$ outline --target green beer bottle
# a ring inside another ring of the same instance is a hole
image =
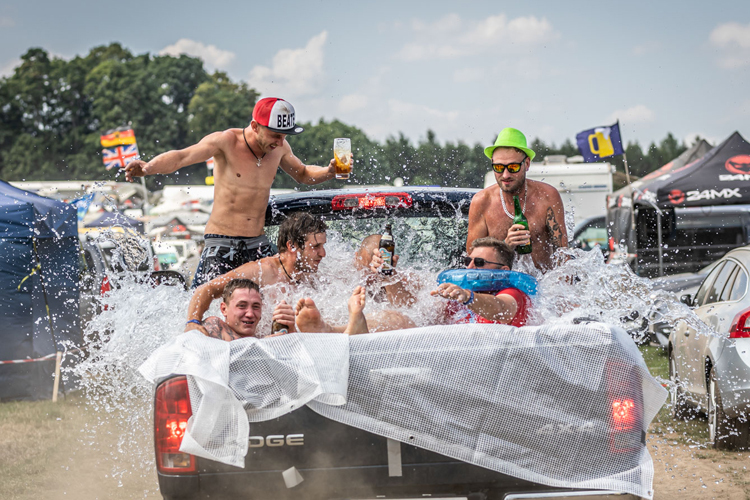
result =
[[[525,216],[522,211],[521,205],[518,196],[514,196],[515,215],[513,219],[513,224],[519,224],[524,226],[526,230],[529,230],[529,225],[527,220]],[[517,246],[515,250],[519,254],[528,254],[532,252],[531,240],[527,245]]]

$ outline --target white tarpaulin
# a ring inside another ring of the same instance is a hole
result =
[[[616,490],[650,498],[654,468],[644,442],[646,428],[666,400],[666,391],[649,373],[636,346],[624,331],[600,324],[517,328],[499,325],[470,324],[432,327],[348,337],[340,334],[294,334],[262,340],[252,338],[226,342],[191,332],[179,335],[158,350],[139,368],[151,382],[172,374],[187,374],[193,413],[180,451],[240,467],[244,466],[251,422],[276,418],[306,404],[321,415],[364,430],[509,475],[551,486]]]

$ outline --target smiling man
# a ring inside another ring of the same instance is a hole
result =
[[[185,331],[197,329],[208,336],[228,341],[257,336],[257,327],[262,315],[262,297],[259,287],[254,281],[246,279],[236,279],[231,281],[224,287],[223,298],[220,308],[225,320],[215,316],[210,317],[203,321],[193,320],[188,321]],[[295,313],[291,306],[282,301],[275,308],[272,320],[287,326],[289,332],[260,336],[264,338],[273,337],[296,331],[295,322]]]
[[[484,189],[473,197],[469,212],[469,224],[467,240],[467,253],[470,249],[470,243],[479,238],[490,236],[506,242],[512,249],[532,242],[532,259],[538,270],[547,271],[553,267],[552,256],[557,248],[566,247],[568,243],[564,217],[564,206],[559,193],[556,188],[545,183],[527,179],[526,174],[535,155],[534,151],[527,147],[526,137],[518,129],[506,128],[500,132],[494,145],[485,148],[485,155],[491,159],[495,177],[497,184]],[[518,196],[521,203],[522,210],[529,223],[528,231],[521,225],[513,224],[514,212],[514,196]]]
[[[279,98],[263,98],[255,105],[249,126],[212,133],[203,138],[199,143],[184,149],[165,152],[146,162],[137,159],[126,166],[126,179],[132,181],[134,177],[172,173],[186,166],[206,161],[213,156],[215,161],[214,176],[215,180],[214,205],[205,229],[205,245],[193,282],[194,288],[243,264],[276,253],[263,231],[266,210],[272,184],[279,167],[299,183],[313,185],[333,178],[335,174],[335,159],[326,167],[306,165],[294,155],[285,136],[300,134],[304,129],[295,125],[295,110],[291,104]]]
[[[319,217],[303,212],[297,212],[289,215],[280,225],[277,243],[279,250],[279,255],[263,258],[258,261],[251,261],[202,285],[195,290],[188,309],[188,322],[200,322],[213,300],[223,296],[226,287],[232,280],[241,279],[251,280],[262,287],[278,283],[294,286],[300,283],[308,283],[316,274],[320,263],[326,255],[325,246],[327,241],[326,232],[327,226]]]

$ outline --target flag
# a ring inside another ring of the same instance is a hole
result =
[[[69,203],[77,208],[78,222],[82,221],[89,208],[90,205],[93,200],[95,193],[92,192],[81,197],[75,199],[69,202]]]
[[[139,152],[136,144],[129,144],[131,145],[126,145],[103,149],[103,161],[107,170],[114,168],[123,168],[132,161],[138,158]]]
[[[115,146],[135,144],[136,140],[133,129],[127,128],[128,129],[119,128],[117,129],[111,130],[100,137],[102,146],[105,148],[111,148]]]
[[[593,162],[616,155],[620,155],[624,153],[619,128],[619,121],[613,125],[598,127],[581,132],[576,135],[577,144],[585,162]]]

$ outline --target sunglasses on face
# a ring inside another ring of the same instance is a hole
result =
[[[474,258],[467,256],[462,257],[463,263],[467,268],[473,260],[477,268],[483,267],[487,264],[492,264],[497,265],[503,267],[508,267],[506,264],[502,263],[488,261],[483,258],[478,257]]]
[[[522,169],[525,159],[520,162],[516,162],[507,164],[497,163],[493,163],[492,166],[494,171],[500,174],[502,174],[507,167],[509,172],[514,174],[519,172]]]

